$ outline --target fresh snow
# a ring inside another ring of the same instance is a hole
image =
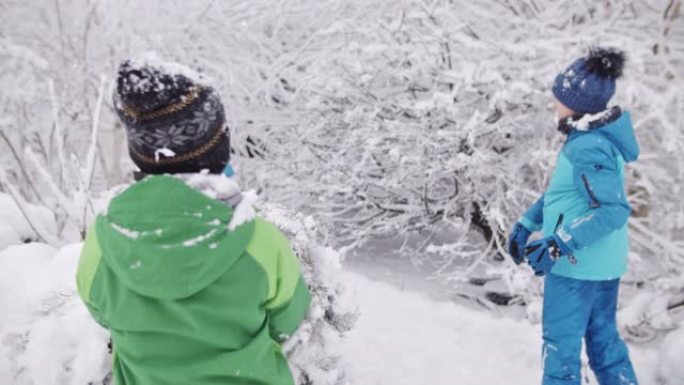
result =
[[[227,226],[229,231],[233,231],[241,225],[253,219],[256,215],[254,205],[258,198],[255,191],[249,191],[241,192],[239,186],[234,178],[228,177],[222,174],[177,174],[176,177],[182,180],[188,185],[200,191],[208,197],[226,202],[230,204],[235,203],[233,215],[230,222]],[[211,210],[211,205],[206,208]]]
[[[160,155],[164,156],[166,158],[176,157],[176,153],[168,148],[165,147],[163,148],[156,149],[154,154],[156,163],[157,161],[158,163],[160,159]]]
[[[181,75],[191,80],[197,84],[210,87],[212,85],[210,79],[189,67],[179,63],[162,59],[159,54],[153,51],[149,51],[139,54],[130,60],[131,64],[135,67],[146,67],[158,70],[163,73],[178,75]],[[144,89],[152,88],[156,91],[161,91],[165,87],[161,84],[145,84],[141,82],[135,85]]]
[[[584,114],[579,120],[575,121],[571,119],[568,123],[580,131],[587,131],[592,123],[601,119],[605,118],[611,114],[611,109],[606,109],[608,110],[601,111],[594,114],[588,114],[590,113]]]
[[[0,249],[3,249],[9,246],[21,243],[21,238],[19,234],[15,230],[13,227],[5,223],[0,223]]]
[[[0,342],[0,384],[27,385],[60,385],[65,384],[84,385],[102,378],[107,371],[109,363],[106,355],[107,333],[94,322],[76,294],[75,274],[81,247],[81,243],[69,245],[59,250],[40,243],[31,243],[7,248],[0,253]]]
[[[350,384],[377,385],[410,385],[421,384],[444,385],[456,384],[473,385],[528,385],[540,383],[541,373],[541,326],[498,316],[445,301],[436,301],[423,294],[398,288],[387,283],[374,281],[357,273],[346,273],[344,281],[356,291],[361,316],[343,344],[342,351],[347,366]],[[684,332],[667,339],[668,350],[663,351],[663,366],[658,366],[658,354],[656,350],[640,346],[631,346],[631,353],[641,385],[684,384],[684,373],[670,353],[675,353],[681,358],[684,351]],[[658,370],[667,376],[668,382],[657,382]],[[585,384],[598,384],[588,373],[589,380]]]
[[[110,222],[111,225],[113,229],[114,229],[122,235],[128,238],[133,239],[139,239],[142,234],[142,232],[126,228],[116,223],[112,222]]]
[[[342,355],[342,367],[347,370],[347,385],[458,384],[497,385],[503,383],[511,385],[527,385],[540,382],[540,326],[474,309],[443,300],[436,300],[414,289],[408,290],[349,271],[341,272],[337,254],[331,249],[319,246],[310,248],[309,254],[319,259],[312,272],[332,281],[342,283],[357,294],[353,297],[359,308],[360,316],[354,328],[329,348]],[[109,358],[106,352],[107,334],[90,317],[77,295],[74,280],[81,244],[73,244],[57,250],[40,242],[8,247],[0,253],[0,353],[0,383],[20,385],[80,385],[102,381],[108,370]],[[641,383],[647,385],[684,383],[684,373],[679,362],[684,352],[684,332],[680,330],[667,335],[662,348],[641,345],[631,346],[631,352]],[[296,347],[311,337],[317,325],[306,323],[286,347],[287,352],[295,351],[294,359],[299,363],[315,360],[310,351]],[[587,384],[597,385],[589,373]],[[314,306],[312,313],[324,310]],[[300,231],[294,238],[302,241]]]
[[[356,291],[364,294],[358,297],[361,315],[355,328],[351,331],[343,349],[350,368],[349,373],[352,383],[380,385],[425,384],[534,384],[540,380],[538,334],[533,326],[508,319],[496,319],[487,314],[445,302],[440,304],[420,294],[400,290],[385,283],[378,283],[357,274],[347,274],[347,280]]]
[[[185,247],[192,247],[197,245],[214,236],[218,231],[218,229],[212,229],[206,233],[186,240],[182,242],[182,246]]]
[[[46,231],[50,234],[57,234],[57,225],[54,214],[48,209],[44,207],[24,202],[23,207],[20,207],[10,195],[0,192],[0,250],[14,243],[17,238],[24,240],[29,239],[36,239],[37,235],[33,226],[38,227],[38,229]],[[34,223],[29,223],[26,218],[22,209],[27,210],[27,213]]]
[[[234,231],[238,227],[243,224],[250,221],[255,218],[256,214],[253,205],[256,201],[257,197],[255,191],[248,191],[242,193],[242,199],[239,203],[235,208],[229,224],[228,225],[228,231]]]
[[[684,365],[682,365],[684,358],[684,329],[680,329],[673,332],[664,344],[664,348],[661,356],[662,358],[659,364],[659,376],[660,380],[667,384],[684,384]]]

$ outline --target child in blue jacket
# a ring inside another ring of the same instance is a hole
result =
[[[577,60],[557,76],[552,89],[559,121],[558,129],[568,137],[557,159],[557,164],[545,193],[530,208],[516,224],[509,238],[508,250],[517,264],[527,260],[538,276],[545,276],[543,311],[543,385],[580,385],[581,348],[584,337],[590,365],[601,385],[636,385],[637,381],[625,344],[619,334],[616,323],[616,310],[620,277],[626,272],[628,249],[628,219],[631,210],[624,190],[624,164],[638,159],[639,151],[629,113],[617,107],[608,108],[607,104],[615,92],[615,82],[621,75],[625,57],[619,50],[591,49],[588,55]],[[544,238],[527,244],[528,238],[533,231],[543,231]]]

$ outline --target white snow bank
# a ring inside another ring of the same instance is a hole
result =
[[[684,365],[682,365],[684,358],[684,329],[680,329],[667,335],[664,347],[661,353],[660,364],[658,372],[658,376],[659,384],[666,385],[684,384]]]
[[[35,302],[39,299],[40,293],[44,287],[43,282],[35,282],[37,275],[48,264],[57,251],[53,247],[39,243],[31,243],[15,246],[11,246],[0,252],[0,310],[0,328],[10,320],[22,320],[22,318],[29,318],[30,308],[36,306]]]
[[[0,223],[0,250],[3,250],[9,246],[18,244],[22,243],[22,240],[18,233],[15,231],[13,227],[8,224],[4,223]]]
[[[348,369],[350,384],[397,385],[429,384],[434,385],[468,384],[487,385],[528,385],[541,383],[540,353],[541,349],[541,326],[505,318],[499,318],[491,313],[466,308],[450,302],[436,302],[418,293],[402,290],[387,284],[372,281],[355,273],[345,273],[343,280],[357,292],[361,315],[355,327],[343,342],[341,350]],[[655,372],[658,353],[654,350],[632,345],[630,351],[640,382],[645,385],[656,385]],[[587,373],[588,382],[582,384],[597,384],[592,375]],[[682,352],[682,347],[673,341],[675,353]],[[583,357],[584,371],[587,372],[586,357]],[[674,364],[680,354],[669,360]]]
[[[99,383],[106,375],[109,368],[108,357],[106,353],[108,337],[106,332],[93,321],[76,293],[75,278],[81,244],[69,245],[58,251],[51,247],[40,243],[32,243],[10,247],[0,253],[0,358],[0,384],[30,385],[77,384]]]
[[[437,303],[417,293],[403,291],[388,285],[374,282],[354,274],[347,274],[346,278],[359,295],[360,316],[357,326],[350,332],[349,337],[343,345],[344,357],[348,362],[350,379],[354,384],[395,385],[430,384],[434,385],[461,384],[534,384],[540,381],[540,332],[530,324],[506,319],[496,319],[489,314],[468,309],[449,303]]]

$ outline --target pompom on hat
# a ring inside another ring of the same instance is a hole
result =
[[[577,113],[596,113],[607,109],[608,103],[615,93],[616,81],[622,74],[626,58],[624,52],[611,48],[592,48],[586,57],[582,57],[574,62],[567,68],[556,76],[552,89],[553,94],[559,102]]]

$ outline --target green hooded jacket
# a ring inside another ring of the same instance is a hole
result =
[[[166,176],[150,176],[131,186],[111,201],[107,213],[99,216],[89,231],[81,255],[77,276],[78,291],[93,317],[111,333],[114,350],[113,371],[115,385],[211,385],[240,385],[245,384],[291,385],[294,381],[279,343],[295,331],[308,309],[310,294],[301,276],[298,261],[286,239],[275,226],[258,217],[239,226],[233,232],[227,229],[234,211],[226,204],[208,197],[177,179]]]

